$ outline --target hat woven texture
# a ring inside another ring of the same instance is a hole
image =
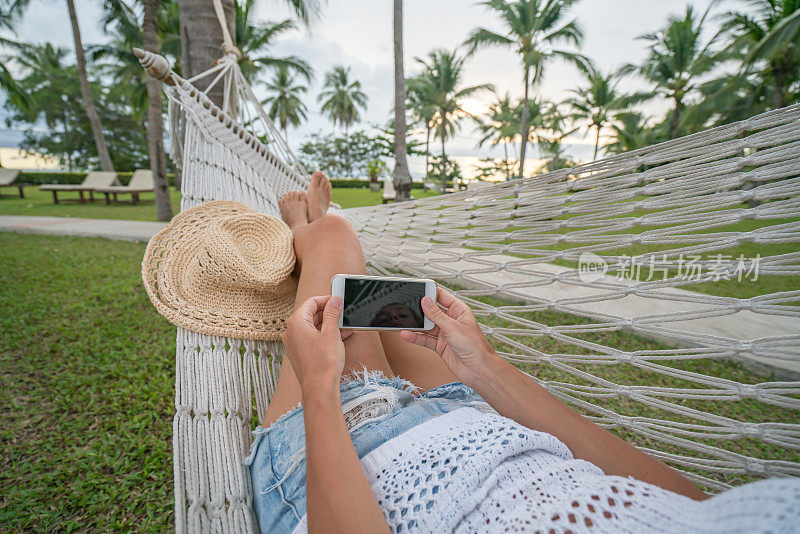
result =
[[[198,333],[256,340],[277,340],[286,327],[286,320],[292,311],[296,290],[296,279],[291,276],[295,263],[291,229],[282,221],[272,216],[259,213],[240,203],[231,201],[212,201],[184,211],[172,219],[171,223],[149,241],[142,264],[142,278],[148,295],[160,314],[176,325]]]

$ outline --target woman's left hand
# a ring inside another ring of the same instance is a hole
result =
[[[288,318],[286,331],[282,335],[282,340],[304,395],[309,392],[332,386],[338,390],[339,381],[343,370],[345,358],[345,349],[338,325],[342,302],[339,297],[320,296],[309,298]]]

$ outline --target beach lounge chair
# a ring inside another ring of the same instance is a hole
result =
[[[382,203],[385,204],[390,201],[394,201],[396,197],[396,192],[394,187],[392,178],[388,178],[383,182],[382,199]],[[411,200],[415,200],[414,196],[410,194],[409,199]]]
[[[394,201],[396,197],[396,192],[391,178],[387,178],[383,184],[382,199],[382,203],[385,204],[391,201]]]
[[[78,203],[85,203],[84,192],[89,192],[89,201],[94,202],[94,191],[98,188],[103,188],[116,185],[120,185],[116,172],[93,171],[89,173],[81,184],[48,184],[40,186],[39,190],[46,191],[52,191],[55,205],[59,203],[58,192],[78,192],[79,196]]]
[[[34,185],[29,183],[17,183],[16,181],[20,175],[21,171],[16,169],[12,169],[0,168],[0,188],[5,187],[15,187],[18,189],[20,198],[24,198],[24,193],[23,188],[27,186]]]
[[[117,185],[113,186],[96,188],[95,192],[105,194],[106,204],[110,204],[112,194],[114,203],[118,201],[117,196],[120,194],[131,194],[131,201],[135,206],[139,201],[139,194],[143,193],[154,192],[154,182],[151,170],[140,170],[135,171],[129,183],[125,186]]]

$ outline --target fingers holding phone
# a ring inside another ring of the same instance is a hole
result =
[[[340,297],[320,296],[310,298],[303,302],[287,320],[287,327],[281,337],[301,388],[304,392],[323,386],[337,386],[344,366],[345,349],[338,326],[341,313],[342,303]]]
[[[452,373],[464,383],[472,387],[488,359],[497,355],[482,332],[472,311],[466,304],[444,289],[439,288],[437,294],[438,305],[429,295],[421,300],[421,307],[424,315],[434,323],[435,327],[428,332],[414,332],[407,330],[402,331],[400,335],[403,340],[425,347],[438,353]]]

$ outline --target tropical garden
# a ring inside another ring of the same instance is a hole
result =
[[[800,0],[748,0],[719,15],[689,7],[677,11],[652,32],[639,36],[648,53],[643,61],[604,70],[584,47],[584,29],[572,11],[579,0],[487,0],[481,3],[488,21],[464,34],[457,44],[403,60],[402,0],[393,0],[394,97],[392,113],[379,125],[365,120],[369,103],[364,83],[346,63],[318,73],[310,56],[276,53],[277,44],[294,30],[324,23],[329,4],[316,0],[280,0],[292,16],[263,21],[255,9],[268,0],[222,0],[245,79],[263,95],[261,104],[308,170],[322,169],[334,179],[334,200],[345,208],[380,203],[380,194],[367,189],[368,183],[393,178],[399,200],[443,193],[467,174],[485,181],[525,179],[580,163],[570,150],[570,139],[588,139],[593,159],[626,152],[795,103],[800,99]],[[3,531],[164,531],[173,521],[171,442],[173,405],[175,329],[156,314],[141,287],[140,264],[145,244],[74,237],[0,234],[0,374],[4,426],[0,436],[0,523]],[[139,47],[165,55],[176,72],[188,78],[208,69],[219,54],[220,31],[209,0],[92,0],[102,8],[104,43],[83,41],[74,0],[66,0],[73,48],[25,41],[17,32],[31,1],[0,0],[0,86],[9,123],[24,132],[21,148],[57,160],[64,180],[79,181],[86,171],[152,169],[156,178],[156,214],[151,206],[53,205],[39,192],[0,201],[0,214],[167,220],[177,211],[181,175],[170,153],[165,102],[159,82],[146,77],[132,48]],[[517,61],[519,85],[507,92],[487,80],[468,83],[476,55],[489,48],[502,50]],[[603,343],[630,352],[663,350],[666,345],[621,330],[587,334],[586,343]],[[557,99],[545,98],[541,86],[554,65],[564,62],[580,74],[581,82]],[[690,361],[686,369],[746,384],[760,380],[741,367],[724,361]],[[458,132],[474,133],[476,154],[489,149],[500,157],[483,157],[474,169],[462,169],[451,148]],[[765,408],[777,422],[793,423],[793,410],[747,402],[734,404],[729,416],[746,421],[762,420]],[[299,139],[296,131],[316,109],[327,118],[331,127]],[[776,448],[747,441],[745,453],[795,461]],[[564,380],[558,369],[542,366],[535,370],[544,380]],[[424,173],[410,176],[408,157],[424,159]],[[549,309],[534,319],[547,325],[565,319]],[[624,383],[630,370],[612,366],[608,380]],[[473,113],[466,103],[477,97],[489,101],[485,112]],[[51,181],[53,175],[26,173],[30,182]],[[556,340],[546,340],[550,353],[568,350]],[[627,399],[606,399],[612,409],[626,408]],[[645,111],[655,101],[667,112],[657,115]],[[785,286],[763,286],[761,294],[785,291]],[[682,387],[684,382],[665,378],[664,387]],[[629,90],[632,80],[645,89]],[[572,316],[575,326],[589,321]],[[491,306],[509,304],[486,298]]]
[[[382,125],[363,123],[368,98],[347,64],[317,74],[308,58],[274,53],[275,44],[294,28],[321,23],[325,13],[320,1],[289,1],[294,17],[278,20],[256,20],[256,0],[229,0],[223,3],[229,11],[232,34],[241,53],[240,66],[249,83],[264,90],[263,107],[286,137],[306,120],[312,106],[330,120],[331,130],[297,141],[301,158],[308,167],[323,169],[335,178],[368,178],[408,165],[394,155],[395,127],[399,115],[406,154],[425,157],[423,181],[459,179],[463,170],[448,155],[448,141],[460,130],[475,132],[477,148],[502,147],[502,158],[484,158],[470,173],[483,180],[512,179],[562,168],[577,163],[567,147],[569,138],[584,136],[593,142],[592,158],[631,150],[737,120],[797,101],[800,94],[800,4],[795,0],[752,0],[733,10],[711,17],[690,7],[669,17],[660,29],[640,36],[648,51],[645,61],[608,71],[599,68],[583,48],[583,26],[570,12],[578,0],[489,0],[482,3],[500,31],[477,26],[457,46],[414,58],[392,115]],[[175,167],[165,152],[163,123],[165,107],[157,82],[147,80],[131,48],[142,45],[169,58],[176,72],[193,76],[208,66],[183,61],[182,50],[193,43],[181,43],[181,11],[191,14],[194,7],[176,0],[102,0],[103,28],[109,39],[103,44],[83,43],[73,1],[67,0],[76,52],[46,43],[29,43],[16,38],[15,25],[30,4],[25,0],[2,0],[0,76],[9,123],[24,131],[22,149],[55,158],[64,169],[130,170],[155,165],[163,185]],[[473,55],[488,47],[503,49],[518,59],[521,84],[512,94],[499,92],[491,83],[468,85],[463,83]],[[555,62],[569,62],[584,80],[557,101],[541,96],[541,82]],[[486,113],[474,114],[465,109],[464,102],[473,95],[493,99]],[[654,101],[668,104],[666,114],[649,116],[640,104]],[[309,94],[310,81],[318,75],[324,82],[318,94]],[[625,91],[630,79],[645,83],[647,90]]]

